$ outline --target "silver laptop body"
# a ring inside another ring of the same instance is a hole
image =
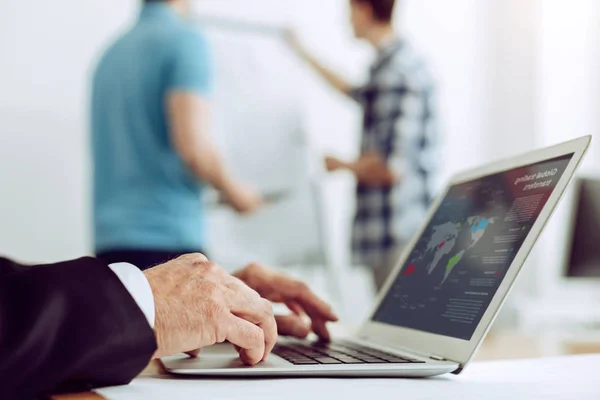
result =
[[[167,371],[176,374],[204,377],[232,376],[243,377],[345,377],[426,377],[450,373],[459,374],[471,360],[484,339],[534,245],[566,189],[590,144],[591,136],[582,138],[481,167],[455,176],[432,206],[424,224],[402,256],[381,293],[371,317],[360,330],[348,337],[334,337],[331,346],[282,338],[276,348],[279,355],[273,354],[264,362],[252,367],[243,366],[232,346],[225,344],[204,349],[197,360],[181,355],[166,358],[162,360]]]

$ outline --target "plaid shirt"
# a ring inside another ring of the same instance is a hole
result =
[[[435,138],[433,99],[434,90],[432,80],[423,62],[405,42],[397,39],[380,50],[376,61],[372,67],[368,83],[363,87],[353,90],[352,95],[364,108],[362,152],[374,152],[383,156],[389,167],[401,177],[399,183],[390,188],[374,188],[357,185],[357,208],[353,233],[353,254],[356,263],[376,267],[380,266],[392,252],[412,237],[423,222],[430,202],[430,184],[435,162],[432,145]]]

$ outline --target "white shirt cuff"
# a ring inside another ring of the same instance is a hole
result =
[[[135,301],[146,317],[151,327],[154,329],[155,321],[155,308],[154,299],[151,287],[143,272],[133,265],[126,263],[117,263],[109,266],[123,284]]]

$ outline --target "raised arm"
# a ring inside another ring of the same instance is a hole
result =
[[[348,162],[332,157],[326,157],[326,167],[331,172],[342,169],[346,169],[354,174],[359,184],[366,187],[390,187],[397,183],[401,177],[401,171],[391,167],[382,154],[376,153],[365,153],[357,160],[352,162]]]
[[[353,86],[342,77],[325,66],[310,53],[301,43],[295,33],[288,31],[287,36],[288,42],[292,48],[298,55],[303,60],[309,65],[334,89],[343,94],[350,96]]]

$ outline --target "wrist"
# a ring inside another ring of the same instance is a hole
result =
[[[358,170],[359,170],[358,166],[358,162],[343,162],[342,164],[342,168],[347,170],[351,172],[356,175],[358,175]]]
[[[215,187],[225,198],[229,199],[235,196],[235,192],[237,191],[237,185],[235,181],[229,177],[223,176]]]
[[[157,310],[154,330],[154,334],[156,342],[156,346],[157,348],[152,358],[155,359],[159,359],[165,356],[163,349],[164,347],[163,327],[163,322],[162,309]]]
[[[159,295],[155,282],[155,278],[159,278],[155,274],[153,269],[150,269],[143,272],[149,284],[152,291],[154,303],[154,324],[153,328],[157,349],[151,359],[158,359],[162,357],[163,342],[162,338],[163,334],[162,332],[163,320],[163,309],[162,304],[160,304]]]

